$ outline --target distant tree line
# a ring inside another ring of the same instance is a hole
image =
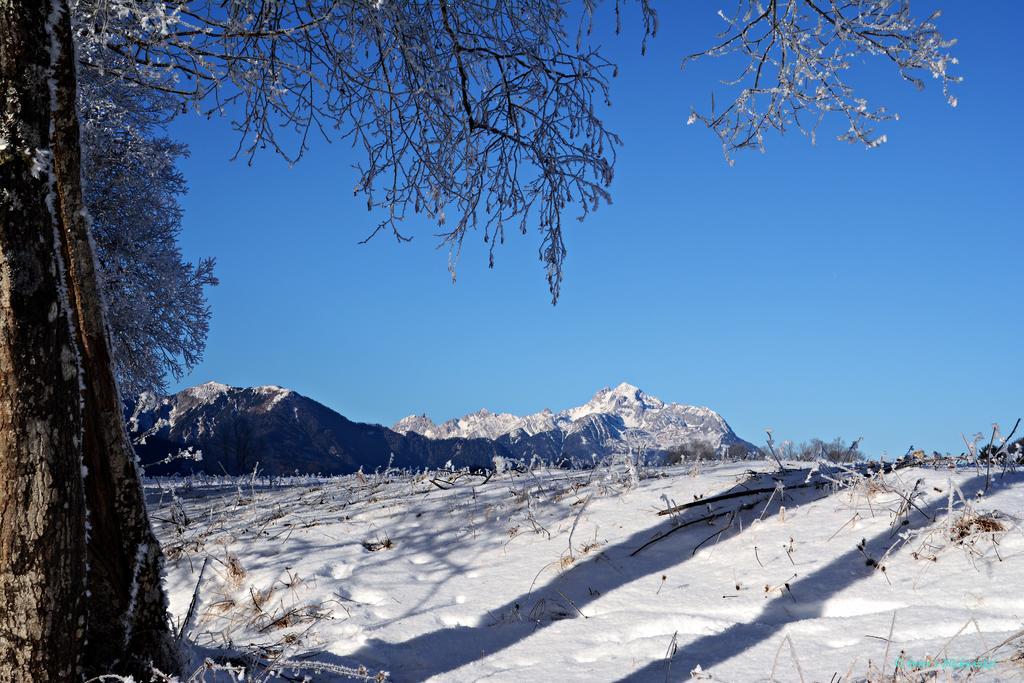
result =
[[[851,442],[839,436],[830,441],[814,438],[797,444],[788,439],[774,447],[780,459],[794,461],[812,461],[820,459],[842,463],[862,461],[866,456],[860,449],[860,440]],[[678,464],[709,461],[738,460],[759,457],[757,453],[752,454],[743,444],[734,444],[727,446],[716,446],[707,439],[695,438],[682,443],[668,450],[666,454],[666,464]]]
[[[695,438],[684,442],[668,450],[666,454],[666,464],[677,464],[724,460],[740,460],[756,457],[756,452],[752,453],[744,444],[734,444],[726,446],[716,446],[709,440],[705,438]]]
[[[786,460],[809,461],[823,459],[832,462],[846,463],[864,460],[866,456],[860,449],[860,440],[850,441],[837,437],[828,442],[818,438],[814,438],[798,444],[788,440],[782,442],[776,449],[781,459]]]

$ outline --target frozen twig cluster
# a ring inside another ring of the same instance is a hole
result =
[[[885,142],[887,136],[875,134],[876,123],[897,117],[881,106],[873,107],[852,86],[847,75],[855,58],[865,55],[882,57],[904,78],[920,89],[928,77],[938,80],[949,105],[958,104],[950,88],[961,80],[949,71],[958,62],[947,51],[956,41],[944,39],[936,27],[937,11],[920,20],[911,14],[909,0],[739,0],[732,14],[719,13],[726,26],[715,46],[688,56],[684,63],[703,57],[731,56],[740,63],[738,75],[726,85],[736,88],[735,98],[723,105],[712,98],[709,112],[693,111],[688,122],[701,121],[716,133],[731,164],[733,151],[750,148],[764,150],[764,139],[769,130],[784,133],[792,127],[812,137],[826,114],[837,114],[848,126],[838,139],[873,147]]]
[[[493,4],[442,0],[426,3],[353,0],[284,1],[242,0],[225,4],[203,0],[165,3],[148,0],[77,0],[76,13],[82,43],[100,45],[115,58],[85,63],[171,96],[207,115],[233,111],[240,138],[238,153],[251,159],[259,149],[268,148],[295,162],[307,151],[312,136],[345,141],[362,153],[354,191],[385,216],[373,232],[389,231],[399,240],[408,239],[403,221],[417,213],[435,222],[455,261],[468,230],[482,227],[493,265],[494,245],[503,241],[508,228],[523,232],[537,225],[542,235],[540,251],[553,297],[558,298],[565,252],[561,216],[567,207],[575,204],[584,215],[608,201],[618,137],[608,130],[598,111],[609,104],[609,82],[615,66],[585,42],[594,2],[587,2],[574,39],[566,3],[559,0],[531,0]],[[648,36],[655,31],[654,14],[645,0],[640,2]]]
[[[404,2],[396,0],[235,0],[226,4],[209,0],[75,0],[74,9],[84,71],[113,75],[206,116],[230,113],[239,135],[238,155],[251,159],[264,148],[295,162],[305,154],[313,137],[344,141],[357,151],[355,194],[381,217],[370,234],[389,233],[401,242],[410,238],[410,222],[417,214],[438,227],[437,235],[448,248],[451,275],[468,232],[479,229],[488,247],[490,264],[507,231],[540,231],[539,253],[554,301],[559,297],[566,251],[562,217],[571,210],[580,220],[609,200],[619,139],[603,119],[616,66],[590,40],[590,29],[601,0],[529,0],[480,3],[451,0]],[[950,105],[957,101],[948,88],[959,80],[948,71],[955,62],[935,24],[936,14],[920,19],[911,14],[908,0],[739,0],[717,45],[684,58],[735,55],[740,61],[736,96],[723,108],[713,100],[709,113],[692,113],[690,122],[702,120],[721,138],[725,151],[763,146],[765,133],[795,127],[811,135],[825,114],[838,114],[849,126],[839,138],[874,146],[885,140],[872,127],[892,115],[856,94],[845,75],[855,58],[868,54],[889,60],[902,77],[921,87],[927,75],[940,80]],[[640,13],[644,43],[658,31],[657,15],[648,0],[614,0],[615,29],[626,4]]]
[[[177,379],[197,364],[204,351],[210,315],[203,289],[216,284],[213,258],[191,263],[183,257],[178,242],[183,213],[178,199],[186,192],[186,181],[175,164],[188,154],[187,148],[163,135],[162,126],[175,115],[176,101],[170,96],[118,78],[113,72],[123,61],[91,40],[79,40],[78,57],[95,68],[80,70],[78,81],[78,99],[83,157],[84,198],[91,221],[91,233],[102,278],[106,315],[119,386],[123,395],[134,397],[145,391],[162,391],[167,374]]]

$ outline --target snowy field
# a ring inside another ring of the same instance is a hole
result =
[[[823,472],[795,468],[779,475],[771,462],[638,470],[624,463],[589,471],[505,472],[491,476],[443,473],[298,479],[273,486],[245,481],[147,482],[153,516],[167,555],[167,580],[172,612],[195,647],[196,666],[207,656],[238,664],[258,658],[262,666],[248,679],[343,680],[342,671],[363,666],[371,679],[382,671],[393,681],[671,681],[692,680],[741,681],[1024,680],[1024,542],[1019,518],[1024,506],[1024,473],[993,473],[990,490],[974,468],[912,467],[856,480],[843,487],[801,484],[822,481]],[[661,510],[724,493],[739,494],[664,515]]]

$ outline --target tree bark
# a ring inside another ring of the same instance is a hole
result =
[[[162,554],[150,527],[134,455],[123,426],[122,408],[115,382],[95,260],[82,194],[74,51],[68,3],[0,0],[0,86],[4,95],[0,127],[0,363],[0,681],[64,681],[80,675],[123,674],[149,681],[152,666],[176,674],[181,666],[166,615],[166,600],[161,582]],[[90,530],[86,538],[86,505]]]
[[[86,676],[114,673],[133,676],[138,680],[149,680],[152,666],[167,674],[179,674],[180,662],[167,617],[167,602],[162,584],[163,556],[149,521],[135,455],[125,430],[122,405],[116,383],[101,288],[82,190],[80,138],[76,99],[76,77],[71,22],[68,12],[62,13],[57,29],[62,47],[55,74],[57,92],[52,141],[62,229],[59,236],[66,266],[65,282],[73,312],[83,374],[83,460],[89,472],[84,484],[90,523],[87,622],[84,668]]]
[[[81,650],[84,606],[86,522],[81,469],[81,420],[78,355],[70,324],[70,311],[61,284],[50,148],[51,94],[48,79],[53,71],[48,28],[51,4],[0,0],[0,242],[0,681],[66,681],[75,678]]]

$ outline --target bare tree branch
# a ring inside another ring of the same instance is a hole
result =
[[[944,52],[956,42],[943,39],[934,23],[940,13],[935,12],[921,21],[911,16],[909,0],[766,0],[739,0],[733,17],[718,12],[728,26],[715,46],[685,57],[683,64],[704,57],[738,55],[743,66],[737,77],[727,84],[739,89],[733,101],[723,109],[717,108],[713,96],[709,113],[692,112],[688,124],[699,120],[713,130],[720,139],[730,165],[733,151],[749,148],[764,149],[765,134],[772,129],[782,134],[792,126],[814,138],[815,130],[827,113],[839,114],[849,125],[839,140],[860,143],[871,149],[886,141],[886,135],[875,135],[874,127],[878,122],[898,117],[882,107],[870,108],[866,99],[857,96],[845,78],[855,56],[881,56],[894,65],[900,76],[922,89],[927,74],[940,81],[948,103],[953,107],[958,103],[949,88],[961,80],[948,72],[957,60]]]

